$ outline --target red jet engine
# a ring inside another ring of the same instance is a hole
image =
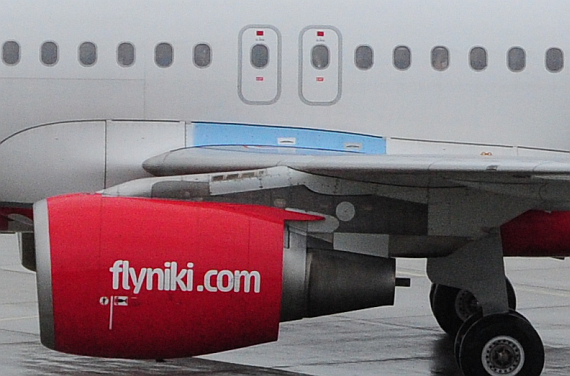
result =
[[[329,250],[307,250],[302,237],[289,241],[288,222],[297,220],[301,228],[305,221],[317,221],[320,217],[260,206],[111,197],[79,194],[51,198],[34,204],[34,215],[36,259],[39,299],[41,338],[43,344],[57,351],[90,356],[138,359],[157,359],[185,357],[228,350],[276,340],[280,321],[394,303],[395,261],[373,257],[346,254]]]

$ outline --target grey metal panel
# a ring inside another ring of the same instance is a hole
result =
[[[0,141],[19,131],[42,124],[81,120],[124,119],[137,119],[144,118],[144,81],[140,80],[118,79],[103,79],[88,76],[83,79],[22,79],[4,78],[0,79],[1,90],[0,91]],[[83,70],[85,75],[96,75],[99,70],[99,65],[88,70],[76,61],[76,56],[73,56],[73,63]],[[58,69],[64,61],[57,66],[48,70],[50,71]],[[75,48],[71,53],[75,54]]]
[[[485,156],[475,157],[431,155],[363,155],[353,154],[326,156],[278,154],[263,153],[263,158],[256,152],[235,151],[212,148],[189,148],[169,152],[145,161],[144,168],[156,175],[168,175],[175,172],[177,174],[213,171],[224,171],[270,167],[279,165],[292,167],[307,171],[374,171],[388,173],[479,173],[500,175],[517,173],[536,174],[565,174],[570,176],[570,158],[549,159],[545,158],[540,159],[519,157],[491,157]]]
[[[372,256],[389,257],[389,235],[383,234],[369,234],[347,233],[335,233],[333,237],[333,245],[335,250],[363,254]]]
[[[48,348],[55,349],[55,335],[53,305],[51,258],[51,252],[49,230],[48,206],[46,199],[34,204],[36,257],[37,268],[36,279],[37,277],[39,312],[40,316],[41,342]]]
[[[105,124],[102,120],[92,122],[75,122],[46,125],[30,129],[15,135],[0,144],[0,177],[0,189],[3,201],[12,202],[34,202],[48,197],[66,193],[98,190],[104,188],[105,142]]]
[[[106,171],[105,186],[108,187],[131,180],[152,176],[142,168],[142,163],[147,159],[168,150],[181,148],[185,146],[185,130],[186,124],[182,122],[159,122],[125,121],[108,121],[106,127],[107,131],[106,142]]]
[[[503,252],[500,234],[488,234],[487,236],[467,244],[452,254],[446,257],[428,259],[427,268],[427,274],[432,282],[467,290],[474,294],[486,314],[506,312],[509,310],[505,281]]]
[[[307,298],[306,294],[307,276],[306,266],[307,258],[307,244],[306,233],[302,233],[298,231],[292,230],[287,225],[284,236],[287,241],[284,248],[283,263],[283,284],[282,299],[281,322],[298,319],[307,315]]]
[[[36,251],[34,235],[33,231],[27,232],[17,232],[18,244],[21,262],[22,266],[31,271],[35,272],[37,271],[37,267],[35,249]]]

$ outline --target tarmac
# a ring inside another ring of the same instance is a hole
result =
[[[301,375],[324,376],[397,376],[427,375],[462,376],[454,360],[452,342],[439,328],[430,311],[428,299],[430,283],[425,274],[425,260],[398,260],[398,276],[411,278],[411,288],[398,288],[395,306],[379,308],[282,324],[278,342],[196,358],[168,360],[164,363],[80,357],[67,355],[49,350],[40,345],[35,275],[20,266],[14,237],[0,236],[0,347],[0,376],[23,375],[141,375],[207,375],[224,376],[235,375],[294,376]],[[540,259],[506,259],[506,269],[517,293],[519,311],[531,321],[543,339],[546,352],[546,365],[543,375],[570,375],[570,260]]]

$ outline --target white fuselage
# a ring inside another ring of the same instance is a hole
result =
[[[544,2],[387,0],[355,1],[296,1],[144,0],[54,1],[30,0],[4,3],[0,17],[3,33],[0,42],[15,41],[20,47],[20,59],[16,65],[0,64],[0,156],[20,154],[2,167],[3,176],[18,176],[18,161],[33,160],[42,150],[42,143],[26,145],[26,149],[3,151],[4,141],[25,130],[50,123],[102,120],[209,121],[297,127],[342,131],[387,137],[387,153],[480,153],[479,145],[496,154],[527,155],[553,151],[563,156],[570,150],[570,70],[567,65],[558,72],[548,72],[545,63],[547,50],[557,48],[570,57],[570,2],[562,0]],[[246,80],[257,74],[251,67],[247,33],[260,28],[272,34],[280,54],[270,55],[268,72],[259,69],[268,94],[258,101],[254,84]],[[319,43],[312,34],[324,29],[331,51],[329,68],[311,72],[311,48]],[[0,183],[0,202],[28,202],[40,198],[41,193],[2,196],[4,192],[24,189],[30,180],[12,180]],[[97,45],[97,62],[88,68],[78,61],[79,45],[87,41]],[[125,67],[117,63],[117,47],[125,41],[133,44],[136,56],[133,66]],[[525,68],[516,73],[509,69],[507,55],[512,46],[524,49],[526,56]],[[173,63],[167,68],[155,64],[155,47],[162,42],[173,47]],[[373,66],[362,70],[355,65],[355,50],[362,45],[373,49]],[[40,49],[47,40],[58,45],[58,61],[51,67],[42,63]],[[211,63],[206,67],[195,66],[193,52],[198,43],[211,47]],[[470,66],[470,50],[481,46],[487,51],[487,67],[476,71]],[[448,67],[440,71],[432,66],[432,48],[440,46],[449,50]],[[394,49],[403,45],[411,51],[411,65],[405,70],[394,66]],[[165,143],[162,153],[174,147]],[[46,195],[55,192],[46,188]]]

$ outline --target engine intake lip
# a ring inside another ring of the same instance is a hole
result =
[[[56,350],[54,321],[53,298],[51,266],[51,253],[49,229],[48,205],[47,200],[43,200],[34,204],[34,216],[36,255],[36,274],[38,290],[38,299],[40,318],[40,325],[41,341],[43,345],[51,349]]]

